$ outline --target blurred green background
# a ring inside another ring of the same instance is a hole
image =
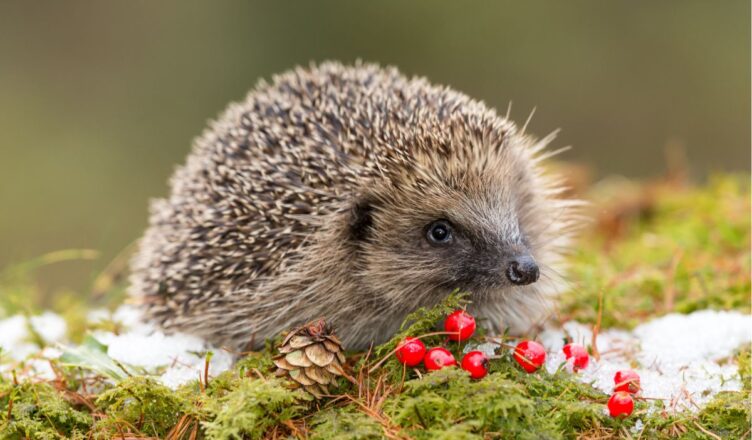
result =
[[[146,222],[147,200],[166,194],[166,182],[175,165],[182,162],[193,137],[232,100],[240,100],[257,80],[300,64],[329,59],[376,61],[450,85],[503,111],[513,101],[512,118],[522,123],[534,106],[538,109],[529,129],[541,135],[562,127],[556,146],[573,145],[563,158],[591,165],[597,175],[616,174],[641,177],[662,173],[666,145],[678,145],[687,152],[694,178],[701,179],[713,170],[746,170],[750,164],[750,1],[632,1],[362,2],[332,1],[300,2],[253,2],[103,1],[32,2],[19,0],[0,2],[0,266],[62,248],[90,248],[102,251],[98,260],[49,266],[41,278],[46,285],[82,288],[117,253],[138,237]]]

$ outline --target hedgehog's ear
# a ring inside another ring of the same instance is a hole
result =
[[[351,238],[356,241],[363,241],[368,239],[373,225],[373,200],[369,198],[363,198],[356,200],[351,209],[349,222],[350,234]]]

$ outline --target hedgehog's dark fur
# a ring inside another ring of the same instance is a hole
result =
[[[186,164],[175,171],[169,198],[152,203],[150,223],[132,266],[132,293],[141,299],[148,317],[165,328],[199,335],[217,344],[238,348],[255,347],[286,329],[321,316],[333,323],[347,348],[359,349],[385,340],[395,332],[406,314],[421,306],[431,306],[457,287],[472,293],[470,311],[492,328],[523,332],[545,316],[549,297],[556,292],[561,251],[567,246],[574,202],[559,199],[559,183],[543,175],[539,162],[548,139],[538,141],[518,131],[512,123],[484,105],[450,89],[432,85],[422,78],[407,79],[396,70],[370,65],[345,66],[329,63],[276,76],[271,85],[262,83],[241,102],[233,105],[197,140]],[[513,286],[504,275],[509,256],[523,252],[533,255],[541,270],[541,280],[526,286]],[[426,240],[426,226],[437,219],[446,219],[454,226],[456,238],[451,246],[433,247]]]

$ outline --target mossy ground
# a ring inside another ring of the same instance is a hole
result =
[[[112,367],[111,375],[105,360],[89,367],[79,359],[75,365],[52,361],[58,379],[51,381],[19,380],[13,372],[4,372],[0,379],[0,439],[167,438],[172,439],[229,438],[377,439],[382,438],[449,439],[516,438],[522,439],[627,438],[748,438],[750,434],[750,350],[742,349],[737,357],[744,390],[719,393],[706,407],[696,413],[676,413],[655,407],[655,403],[638,401],[634,416],[623,420],[611,419],[603,409],[608,396],[564,372],[524,374],[507,354],[493,360],[491,373],[481,381],[472,381],[459,369],[447,369],[429,374],[407,371],[389,355],[402,335],[429,333],[441,317],[463,300],[454,295],[441,308],[417,312],[400,335],[367,355],[353,353],[350,380],[343,379],[335,397],[319,402],[300,392],[287,389],[284,382],[270,376],[271,351],[252,354],[239,361],[233,369],[208,380],[198,379],[173,391],[150,378]],[[601,327],[630,327],[660,314],[711,308],[750,311],[750,176],[716,176],[700,189],[667,181],[645,185],[600,185],[589,193],[598,209],[572,260],[571,289],[563,296],[553,320],[596,324],[600,309]],[[34,298],[33,263],[11,267],[0,274],[0,313],[34,312],[27,298]],[[87,307],[72,295],[61,295],[52,308],[66,312],[72,339],[81,341],[87,329],[80,325]],[[74,253],[57,253],[47,259],[87,256]],[[442,341],[439,335],[427,338],[427,343]],[[644,426],[635,430],[638,417]]]

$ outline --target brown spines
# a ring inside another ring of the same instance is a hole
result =
[[[141,297],[148,318],[165,329],[196,334],[216,344],[243,349],[251,338],[257,348],[283,331],[322,316],[338,327],[347,349],[364,349],[389,338],[409,311],[432,304],[455,287],[471,290],[476,314],[499,329],[523,332],[544,315],[549,300],[560,288],[561,254],[568,246],[571,229],[578,222],[572,214],[573,202],[561,200],[559,184],[544,173],[541,164],[548,137],[539,141],[515,128],[514,124],[485,105],[449,88],[433,85],[423,78],[402,76],[396,69],[358,63],[353,66],[326,63],[277,75],[268,83],[261,82],[243,101],[231,105],[195,142],[193,151],[172,178],[170,196],[152,204],[150,224],[133,264],[131,294]],[[524,287],[510,287],[500,280],[471,279],[459,284],[457,253],[446,259],[421,247],[424,227],[432,220],[449,216],[477,238],[476,243],[493,243],[498,247],[526,242],[542,269],[540,282]]]
[[[309,323],[289,333],[277,350],[281,353],[274,359],[274,363],[277,368],[275,375],[281,377],[289,377],[295,387],[301,387],[314,396],[320,398],[329,393],[328,386],[334,384],[336,378],[344,374],[344,368],[346,361],[341,343],[324,320],[317,320]]]

